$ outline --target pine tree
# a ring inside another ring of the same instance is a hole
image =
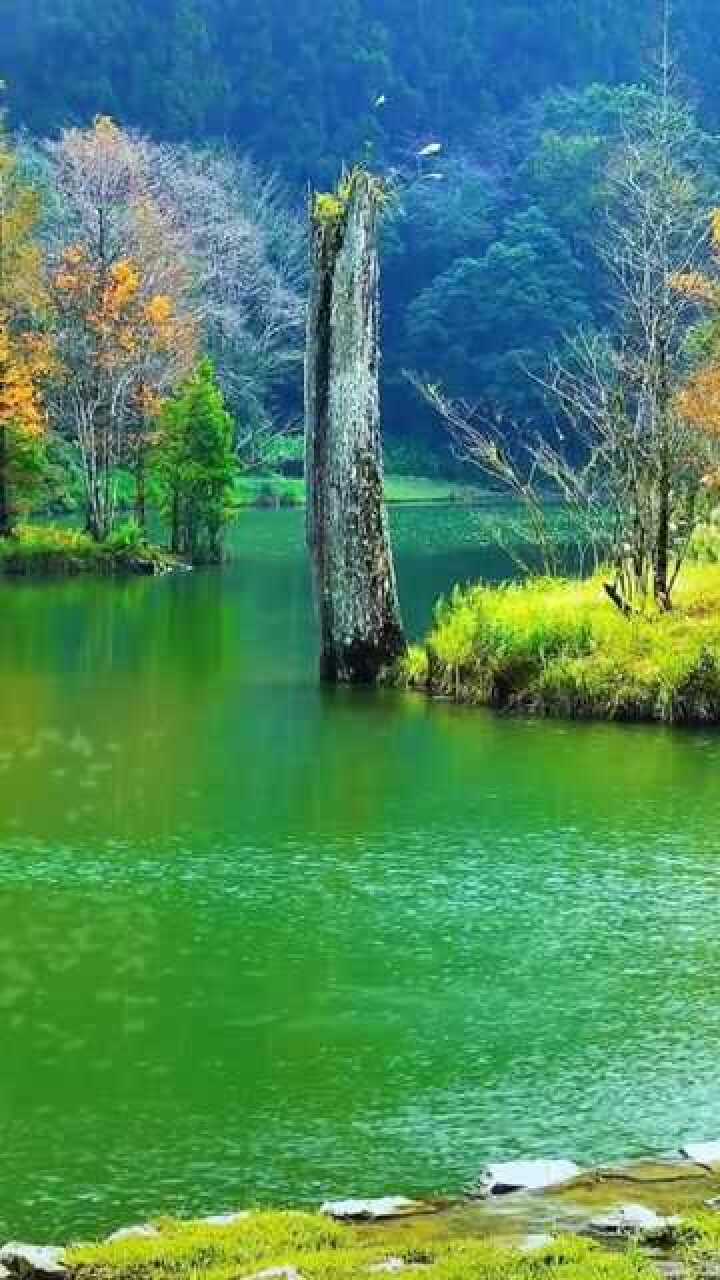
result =
[[[223,532],[229,517],[229,500],[236,468],[233,420],[226,409],[211,360],[205,359],[175,398],[167,402],[161,415],[155,457],[155,469],[161,489],[163,514],[170,525],[172,551],[185,555],[194,563],[217,562],[222,558]]]

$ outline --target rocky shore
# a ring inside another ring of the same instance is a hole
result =
[[[161,1220],[120,1227],[98,1244],[66,1246],[10,1241],[0,1249],[0,1280],[70,1280],[77,1275],[127,1276],[164,1273],[159,1260],[169,1251],[174,1257],[181,1239],[181,1256],[197,1257],[191,1273],[213,1272],[212,1259],[226,1251],[226,1242],[254,1238],[275,1221],[319,1223],[318,1230],[341,1232],[331,1237],[336,1250],[345,1230],[356,1248],[361,1240],[371,1252],[383,1241],[385,1255],[368,1264],[365,1271],[400,1271],[432,1268],[433,1250],[444,1250],[451,1258],[454,1245],[470,1241],[494,1248],[508,1248],[529,1259],[552,1250],[571,1237],[618,1252],[641,1249],[655,1273],[678,1278],[687,1270],[688,1248],[698,1214],[717,1218],[720,1241],[720,1141],[690,1145],[670,1156],[584,1170],[569,1159],[526,1160],[492,1163],[482,1170],[475,1186],[456,1199],[420,1200],[398,1195],[371,1199],[328,1200],[315,1213],[276,1214],[244,1209],[176,1223]],[[295,1263],[235,1274],[235,1280],[304,1280]]]

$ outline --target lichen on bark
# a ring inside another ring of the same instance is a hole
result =
[[[377,238],[380,208],[385,198],[382,184],[363,170],[354,170],[331,196],[314,196],[311,204],[312,238],[312,279],[308,318],[305,383],[306,418],[307,536],[312,561],[321,635],[321,676],[333,682],[373,683],[405,649],[384,497],[379,395],[379,272]]]

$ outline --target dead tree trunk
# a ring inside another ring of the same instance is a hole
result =
[[[307,530],[321,630],[321,678],[333,682],[372,683],[405,648],[383,491],[383,469],[379,414],[379,277],[377,243],[378,209],[383,194],[379,183],[363,171],[354,171],[341,185],[337,195],[315,196],[312,207],[312,280],[308,319],[305,384],[306,434]]]

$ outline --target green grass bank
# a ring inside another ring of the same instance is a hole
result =
[[[423,645],[413,647],[402,664],[398,679],[405,686],[496,709],[559,717],[691,724],[720,723],[720,564],[688,565],[677,588],[673,613],[647,618],[626,619],[608,602],[599,577],[587,581],[539,580],[499,587],[475,586],[455,589],[451,597],[437,606],[434,624]]]
[[[403,1229],[383,1227],[363,1230],[335,1224],[318,1215],[295,1212],[256,1213],[237,1225],[219,1229],[191,1223],[161,1222],[161,1234],[154,1238],[72,1248],[66,1259],[73,1273],[85,1280],[233,1280],[259,1275],[298,1276],[305,1280],[363,1280],[386,1269],[402,1270],[408,1277],[423,1276],[430,1280],[595,1280],[654,1280],[656,1274],[649,1261],[636,1250],[613,1254],[584,1239],[561,1237],[541,1249],[528,1253],[469,1237],[435,1237],[432,1230],[416,1225]]]
[[[78,1280],[215,1280],[242,1280],[246,1277],[298,1277],[302,1280],[360,1280],[372,1275],[396,1272],[433,1280],[656,1280],[664,1274],[656,1258],[628,1240],[610,1250],[589,1239],[563,1234],[537,1248],[521,1248],[448,1230],[448,1219],[434,1218],[360,1228],[337,1224],[318,1214],[290,1211],[256,1212],[233,1224],[221,1227],[200,1222],[160,1221],[154,1236],[70,1247],[64,1263]],[[704,1212],[683,1220],[672,1255],[687,1276],[707,1275],[720,1261],[720,1215]]]
[[[483,492],[476,486],[458,483],[453,480],[391,473],[386,476],[385,487],[386,500],[389,504],[434,503],[470,503],[478,501]],[[239,475],[235,483],[232,501],[239,507],[264,507],[299,506],[304,505],[306,496],[305,483],[302,478],[270,473],[266,474],[251,474]]]
[[[11,537],[0,539],[0,575],[20,577],[29,576],[69,576],[86,573],[106,575],[123,574],[155,575],[178,567],[178,561],[167,552],[142,540],[132,528],[122,526],[104,542],[98,543],[84,532],[52,525],[19,525]]]

